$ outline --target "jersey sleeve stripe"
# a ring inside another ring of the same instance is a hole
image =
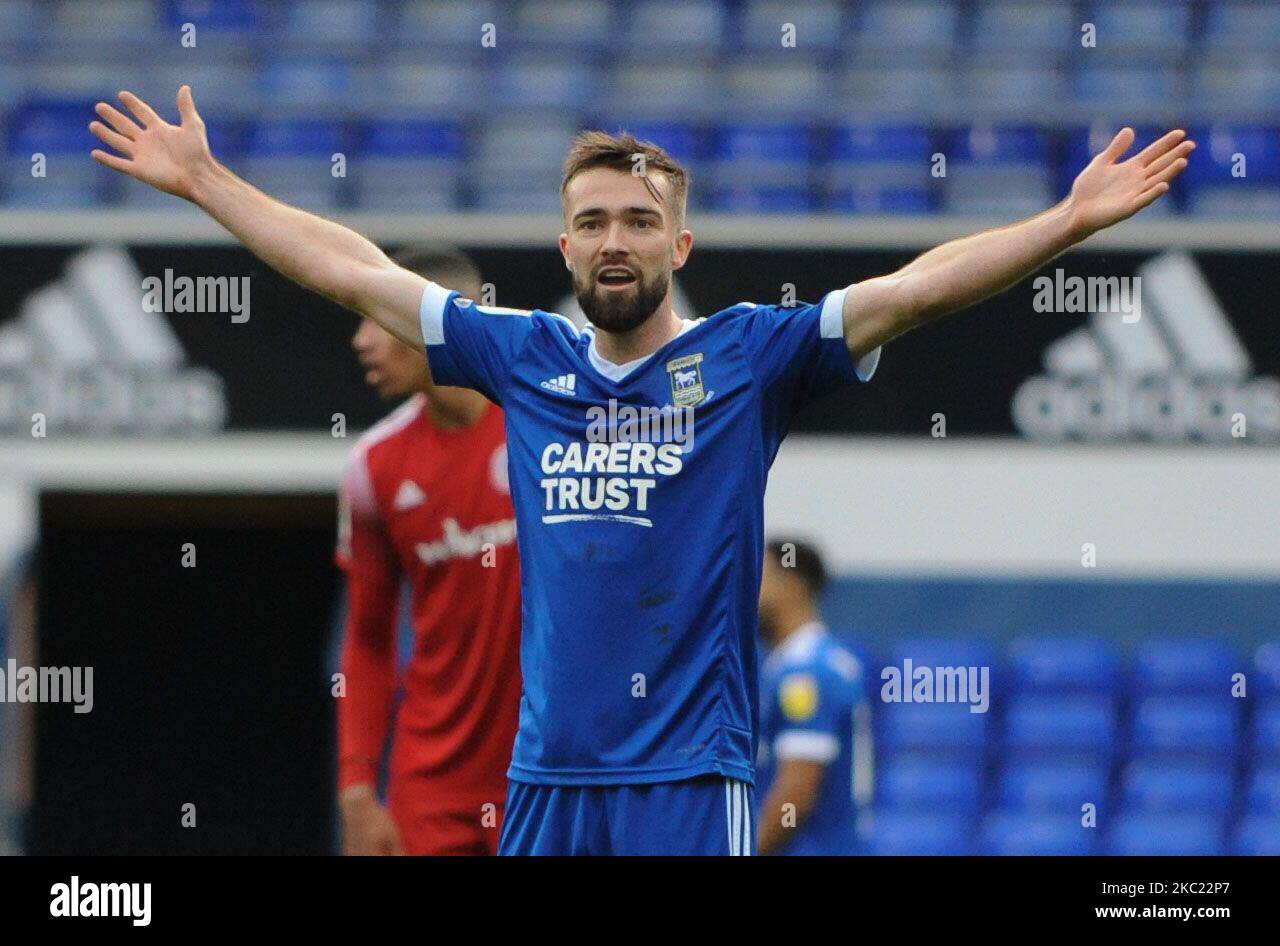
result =
[[[820,333],[822,338],[827,339],[842,338],[844,334],[843,323],[843,304],[850,287],[829,292],[824,300],[820,316]]]
[[[843,308],[847,294],[857,288],[855,284],[844,288],[828,293],[823,302],[820,317],[820,334],[823,339],[844,338]],[[871,380],[878,366],[882,349],[878,347],[855,363],[855,370],[859,380],[865,383]]]
[[[779,758],[824,763],[834,760],[839,754],[840,748],[839,739],[833,734],[811,731],[792,730],[780,734],[774,741],[774,753]]]
[[[424,345],[441,345],[445,343],[444,330],[444,313],[452,292],[433,282],[428,282],[424,290],[420,303],[420,314],[421,328]]]

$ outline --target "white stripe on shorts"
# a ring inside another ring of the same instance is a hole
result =
[[[749,856],[751,852],[751,822],[749,792],[745,783],[732,779],[725,779],[726,817],[729,856]]]

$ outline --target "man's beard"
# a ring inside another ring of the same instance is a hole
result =
[[[575,275],[574,282],[575,296],[582,311],[590,323],[601,330],[616,333],[624,333],[635,329],[644,323],[656,310],[666,296],[670,286],[670,272],[664,272],[647,282],[642,273],[636,273],[635,294],[609,291],[597,292],[597,283],[582,286]]]

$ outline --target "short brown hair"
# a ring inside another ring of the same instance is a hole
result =
[[[614,134],[603,131],[582,131],[574,139],[564,164],[561,192],[562,201],[572,178],[586,170],[601,167],[632,173],[637,164],[637,156],[641,156],[647,183],[649,173],[658,172],[666,177],[670,190],[670,200],[677,228],[683,227],[690,179],[689,172],[663,148],[651,142],[642,140],[625,131]]]

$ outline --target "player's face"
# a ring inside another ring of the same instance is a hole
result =
[[[425,357],[405,345],[370,319],[363,318],[352,340],[352,346],[357,353],[360,364],[366,369],[365,379],[384,399],[393,400],[423,390],[429,383],[429,373]]]
[[[565,192],[566,232],[560,236],[560,246],[572,275],[575,296],[588,320],[603,331],[626,332],[636,328],[652,316],[669,292],[672,271],[683,266],[693,239],[688,230],[676,231],[664,175],[656,174],[646,178],[607,168],[595,168],[574,176]]]

